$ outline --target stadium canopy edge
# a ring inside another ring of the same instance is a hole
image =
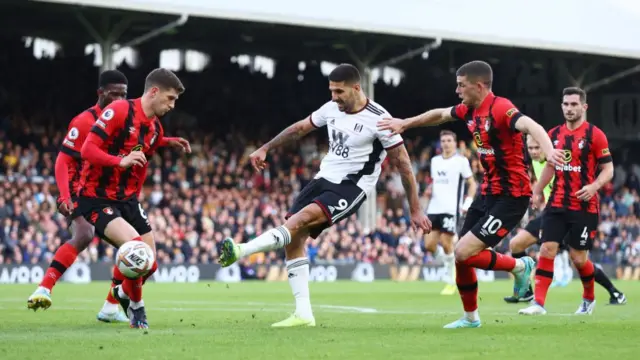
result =
[[[632,0],[586,1],[582,0],[540,0],[533,2],[526,0],[396,0],[392,2],[381,2],[366,0],[339,0],[305,1],[303,6],[299,0],[245,0],[239,1],[217,0],[111,0],[107,2],[96,0],[34,0],[36,1],[178,15],[184,13],[199,17],[275,23],[300,26],[357,31],[423,38],[440,38],[444,40],[556,51],[565,51],[589,54],[640,59],[640,42],[636,40],[640,31],[640,1]]]

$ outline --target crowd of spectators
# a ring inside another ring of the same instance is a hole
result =
[[[151,159],[149,176],[140,200],[148,213],[157,240],[158,258],[161,263],[212,263],[217,257],[216,244],[228,235],[240,242],[249,240],[272,226],[279,224],[297,192],[311,180],[327,146],[321,139],[312,137],[296,147],[276,150],[270,155],[268,168],[262,173],[253,172],[246,159],[257,145],[237,133],[222,140],[193,133],[191,137],[193,153],[188,157],[165,149]],[[7,133],[0,133],[1,180],[0,195],[0,263],[28,263],[49,262],[57,247],[71,236],[66,220],[56,210],[56,190],[51,171],[57,149],[43,136],[27,131],[27,135],[7,137]],[[355,216],[333,227],[308,244],[309,258],[316,263],[343,263],[364,262],[422,264],[433,260],[433,255],[425,252],[422,243],[423,234],[415,232],[408,227],[403,188],[396,174],[385,165],[378,187],[377,205],[378,216],[375,228],[364,229]],[[611,183],[602,191],[601,224],[592,256],[599,262],[620,264],[621,275],[634,276],[633,269],[625,269],[640,265],[640,203],[637,175],[629,168],[627,179],[617,192]],[[426,142],[418,138],[407,141],[424,206],[430,180],[429,159],[440,150],[436,142]],[[114,250],[96,238],[89,248],[80,255],[81,261],[111,261]],[[275,263],[283,261],[281,252],[253,255],[247,263]],[[472,151],[461,142],[461,152],[469,156],[476,176],[481,177],[481,171]],[[52,141],[60,140],[62,133],[55,133]],[[508,247],[503,243],[498,249],[503,250]]]

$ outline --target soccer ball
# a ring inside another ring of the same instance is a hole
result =
[[[116,265],[124,277],[131,279],[136,279],[147,274],[151,269],[155,260],[153,251],[149,245],[141,241],[129,241],[122,245],[118,250],[116,257]]]

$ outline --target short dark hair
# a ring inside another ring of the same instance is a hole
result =
[[[453,131],[445,129],[440,132],[440,137],[445,136],[452,136],[455,142],[456,140],[457,142],[457,136]]]
[[[123,84],[128,85],[128,80],[126,76],[121,72],[117,70],[106,70],[99,75],[99,80],[98,87],[103,88],[110,84]]]
[[[171,71],[167,69],[163,68],[157,68],[149,73],[147,77],[146,76],[144,91],[148,91],[152,87],[158,87],[164,90],[172,89],[176,90],[181,95],[185,90],[184,86],[178,77]]]
[[[356,67],[351,64],[344,63],[337,66],[329,75],[329,80],[333,82],[344,82],[348,84],[353,84],[360,83],[361,80],[360,73]]]
[[[587,99],[587,95],[585,91],[582,89],[578,87],[568,87],[564,89],[563,90],[562,94],[563,96],[572,95],[579,95],[580,102],[582,103],[586,103]]]
[[[491,66],[487,62],[476,60],[477,61],[472,61],[460,66],[456,72],[456,76],[467,76],[470,80],[475,81],[479,81],[485,84],[489,88],[491,88],[493,79],[493,72]]]

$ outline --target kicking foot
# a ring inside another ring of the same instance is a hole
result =
[[[40,285],[28,299],[27,304],[28,309],[36,311],[41,308],[44,310],[48,309],[52,304],[51,294],[50,290],[47,289],[41,286]]]

